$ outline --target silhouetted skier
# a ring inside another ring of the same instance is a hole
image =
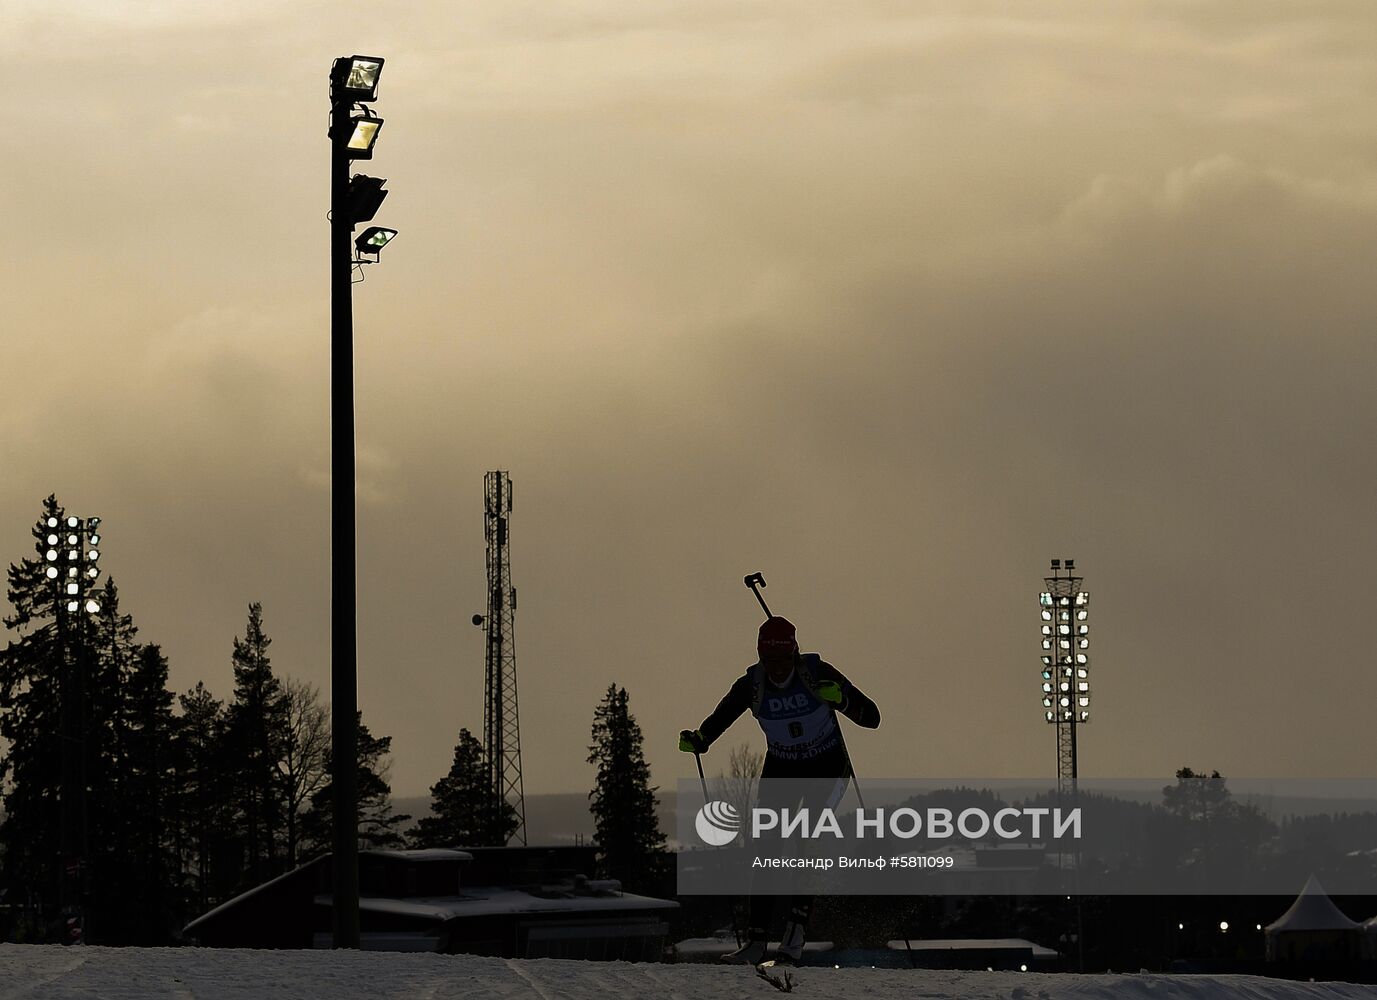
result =
[[[679,750],[703,754],[744,711],[750,710],[766,736],[767,746],[760,778],[758,808],[779,809],[808,808],[813,811],[836,806],[844,794],[851,769],[835,712],[866,728],[878,728],[881,715],[876,704],[816,653],[799,653],[794,624],[776,615],[761,624],[758,640],[758,662],[745,671],[697,730],[680,732]],[[748,942],[736,952],[722,957],[727,962],[756,964],[763,961],[767,945],[766,926],[773,902],[769,896],[752,895],[749,903]],[[801,955],[813,904],[812,895],[795,895],[775,959],[780,964],[797,961]],[[776,782],[772,779],[808,779],[809,783]]]

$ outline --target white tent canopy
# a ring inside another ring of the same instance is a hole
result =
[[[1354,930],[1361,928],[1362,924],[1352,920],[1342,913],[1325,892],[1315,876],[1311,875],[1301,893],[1286,912],[1266,928],[1267,935],[1286,932]]]

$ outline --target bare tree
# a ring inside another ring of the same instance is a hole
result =
[[[764,754],[753,749],[749,743],[740,743],[730,751],[727,774],[719,773],[714,782],[715,790],[718,798],[731,804],[745,823],[757,799],[757,782],[764,760]]]
[[[302,837],[298,820],[313,795],[328,782],[331,738],[328,707],[321,702],[318,688],[308,683],[288,678],[283,686],[287,700],[288,727],[282,756],[277,765],[282,778],[287,809],[286,826],[288,868],[294,868],[298,864],[297,853]]]

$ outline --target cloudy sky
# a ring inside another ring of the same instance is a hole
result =
[[[1185,763],[1234,775],[1355,776],[1371,773],[1377,679],[1372,650],[1377,329],[1377,13],[1368,2],[815,2],[811,0],[318,4],[11,0],[0,17],[6,72],[4,391],[0,395],[0,560],[23,558],[44,495],[105,519],[107,563],[144,638],[164,645],[178,691],[202,679],[222,698],[231,691],[230,649],[251,601],[262,601],[277,670],[329,687],[328,70],[336,55],[386,56],[377,111],[387,120],[370,167],[393,192],[377,220],[402,232],[355,290],[360,548],[360,704],[372,729],[394,737],[393,790],[418,795],[446,770],[459,727],[481,728],[483,595],[482,474],[501,467],[515,482],[512,555],[527,792],[587,790],[590,713],[611,681],[628,687],[658,784],[695,774],[674,734],[698,723],[753,656],[759,611],[741,577],[762,570],[771,606],[882,705],[884,726],[849,738],[861,776],[1051,775],[1055,743],[1039,708],[1037,595],[1050,557],[1075,557],[1093,596],[1094,722],[1082,738],[1082,774],[1166,776]],[[724,741],[761,739],[747,718]]]

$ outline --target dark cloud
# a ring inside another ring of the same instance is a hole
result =
[[[1037,718],[1034,600],[1048,556],[1077,556],[1095,594],[1097,723],[1085,742],[1088,773],[1167,774],[1185,762],[1235,773],[1360,773],[1359,740],[1332,735],[1301,748],[1270,738],[1279,729],[1359,734],[1376,684],[1362,668],[1375,465],[1363,443],[1372,424],[1374,214],[1371,20],[1354,4],[1128,8],[1069,3],[1025,16],[995,5],[867,5],[845,13],[793,4],[547,8],[393,7],[382,35],[362,5],[339,11],[342,36],[264,6],[213,20],[152,6],[130,21],[24,11],[16,38],[34,43],[70,30],[70,44],[13,48],[24,149],[13,158],[6,217],[28,233],[4,302],[16,340],[4,402],[10,560],[23,553],[25,526],[47,492],[107,519],[110,564],[145,635],[165,644],[177,686],[230,691],[229,647],[250,600],[262,600],[280,670],[328,682],[328,444],[324,95],[329,58],[361,47],[389,57],[379,110],[388,121],[372,171],[389,178],[387,217],[403,234],[356,290],[361,702],[375,730],[394,735],[396,787],[419,793],[443,771],[459,725],[481,724],[481,641],[467,619],[482,607],[481,473],[504,467],[516,482],[513,558],[528,790],[581,788],[591,707],[612,679],[629,686],[659,783],[688,774],[669,737],[700,719],[751,655],[757,610],[740,577],[764,570],[772,604],[885,704],[887,726],[852,742],[863,774],[1048,771],[1053,743]]]

